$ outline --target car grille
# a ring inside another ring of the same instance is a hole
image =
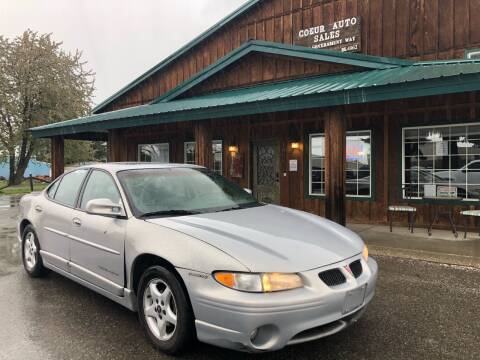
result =
[[[356,260],[349,265],[353,275],[354,275],[355,278],[357,278],[362,274],[363,270],[362,265],[360,260]]]
[[[338,269],[332,269],[319,273],[320,280],[321,279],[326,285],[330,286],[333,286],[340,285],[346,282],[346,279],[342,272]]]

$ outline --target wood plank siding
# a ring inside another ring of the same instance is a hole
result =
[[[401,167],[401,140],[402,128],[409,126],[435,125],[476,122],[480,113],[480,93],[462,93],[457,94],[357,105],[349,105],[345,111],[347,131],[358,130],[371,130],[372,134],[373,181],[372,198],[363,200],[346,198],[346,214],[347,222],[365,223],[387,223],[387,205],[394,203],[404,203],[400,192],[402,180]],[[325,216],[325,198],[308,196],[308,135],[325,132],[325,118],[330,112],[326,109],[314,109],[300,111],[271,113],[238,118],[218,119],[208,122],[212,140],[223,140],[224,150],[223,173],[228,176],[231,163],[231,157],[227,150],[229,145],[236,145],[245,161],[245,169],[243,178],[230,179],[243,187],[252,187],[252,143],[258,140],[277,139],[280,143],[280,204],[286,206]],[[124,149],[114,161],[137,161],[138,144],[170,142],[170,161],[184,163],[183,142],[195,140],[196,130],[193,122],[178,122],[162,125],[115,130],[116,135],[120,137]],[[423,202],[418,203],[418,224],[427,224],[431,205]],[[288,164],[291,159],[298,160],[298,172],[288,172]],[[299,142],[301,147],[293,150],[289,145],[293,142]],[[455,208],[455,213],[459,216],[457,210],[465,209],[466,204]],[[457,223],[462,223],[464,219],[456,218]]]
[[[347,65],[314,61],[309,61],[265,54],[256,53],[252,53],[215,75],[185,93],[181,98],[186,98],[206,94],[212,92],[235,88],[272,81],[280,81],[305,77],[315,75],[321,75],[339,73],[343,73],[357,71],[357,68]],[[282,71],[274,71],[277,69],[282,69]]]
[[[466,48],[480,47],[480,28],[477,23],[480,18],[480,0],[264,0],[254,7],[201,42],[164,69],[153,75],[103,109],[104,112],[147,103],[191,77],[250,39],[273,41],[291,44],[297,31],[310,25],[327,24],[346,17],[357,16],[362,17],[362,52],[366,54],[428,60],[462,58]],[[252,56],[252,64],[246,67],[245,76],[240,79],[232,73],[232,78],[225,79],[231,86],[272,80],[289,76],[293,73],[313,74],[320,71],[314,63],[277,61],[266,57],[260,63]]]

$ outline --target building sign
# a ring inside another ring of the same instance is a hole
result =
[[[361,21],[360,17],[352,17],[337,21],[332,24],[326,25],[321,25],[299,30],[295,37],[295,45],[305,46],[317,49],[324,49],[341,51],[345,52],[348,51],[355,52],[361,50]]]

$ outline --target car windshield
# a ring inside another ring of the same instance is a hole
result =
[[[153,217],[185,215],[221,211],[226,211],[261,205],[246,191],[218,174],[204,169],[184,168],[166,168],[162,169],[139,169],[122,171],[118,173],[118,177],[126,193],[136,217]]]

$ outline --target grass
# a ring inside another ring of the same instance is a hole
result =
[[[27,194],[31,192],[29,180],[28,179],[24,181],[19,185],[6,187],[7,186],[7,182],[3,180],[0,180],[0,195],[20,195]],[[44,189],[48,184],[37,181],[34,180],[34,191],[40,191]]]

